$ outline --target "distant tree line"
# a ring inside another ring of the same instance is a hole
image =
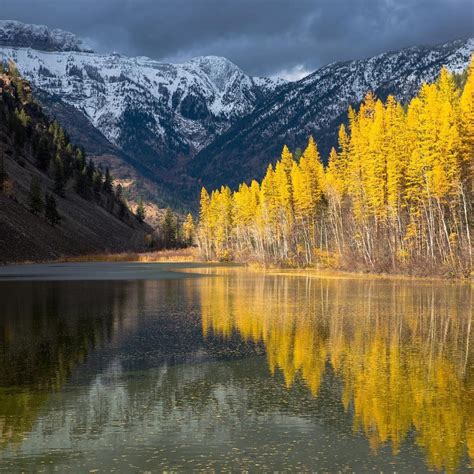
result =
[[[195,245],[195,226],[193,217],[190,213],[183,219],[178,216],[169,208],[166,211],[153,235],[153,240],[152,245],[158,249],[176,249],[188,247]]]

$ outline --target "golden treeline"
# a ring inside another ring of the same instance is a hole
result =
[[[269,369],[273,374],[281,374],[287,387],[303,382],[314,397],[318,397],[322,384],[331,384],[331,373],[341,380],[340,400],[346,411],[352,415],[354,431],[364,433],[374,451],[389,442],[394,453],[398,453],[403,443],[414,434],[414,440],[424,453],[429,467],[441,471],[454,472],[467,457],[474,461],[474,362],[469,344],[472,334],[472,289],[467,285],[447,288],[439,284],[414,285],[408,282],[301,278],[302,277],[252,276],[245,274],[237,277],[230,282],[224,278],[207,279],[202,286],[203,333],[230,337],[236,332],[245,340],[263,344],[266,350]]]
[[[295,157],[286,146],[275,166],[270,165],[262,181],[243,184],[234,193],[226,186],[209,194],[203,188],[200,203],[200,222],[197,240],[203,254],[208,259],[226,259],[255,260],[268,264],[299,266],[321,265],[346,268],[362,267],[376,271],[416,271],[468,274],[472,267],[472,176],[474,156],[474,58],[466,73],[460,77],[443,68],[435,84],[423,84],[417,96],[404,107],[390,95],[384,104],[369,92],[358,111],[349,108],[349,126],[340,126],[338,147],[331,150],[327,166],[323,166],[315,141],[310,137],[307,148]]]

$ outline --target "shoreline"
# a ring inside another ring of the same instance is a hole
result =
[[[412,275],[400,273],[375,273],[360,271],[352,271],[332,269],[304,268],[289,268],[267,267],[251,263],[206,261],[199,259],[197,248],[186,248],[188,249],[168,250],[148,252],[101,253],[78,256],[61,257],[53,260],[47,260],[12,262],[1,263],[0,266],[22,266],[51,264],[84,263],[150,263],[195,264],[218,268],[225,268],[229,269],[243,268],[247,271],[254,273],[263,273],[278,276],[303,276],[315,278],[338,279],[363,279],[386,280],[449,282],[474,284],[474,275],[467,277],[445,277],[438,275]]]
[[[308,276],[317,278],[338,279],[364,279],[387,280],[420,281],[427,281],[462,283],[474,284],[474,276],[465,278],[463,277],[446,277],[434,275],[430,276],[419,276],[400,273],[374,273],[358,271],[353,272],[344,270],[318,269],[307,268],[295,269],[281,269],[276,268],[272,269],[260,269],[255,270],[277,275],[286,276]]]
[[[165,250],[144,252],[136,251],[128,251],[115,253],[103,252],[103,251],[95,253],[80,255],[63,256],[53,259],[24,260],[20,261],[10,261],[0,262],[0,267],[14,265],[26,265],[49,264],[72,263],[98,262],[147,263],[205,263],[196,259],[196,248],[187,249]]]

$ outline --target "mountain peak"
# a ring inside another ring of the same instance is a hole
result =
[[[83,40],[72,33],[58,29],[51,29],[44,25],[40,25],[28,24],[13,20],[0,20],[0,46],[27,47],[44,51],[75,51],[92,52],[91,48],[86,45]]]
[[[209,55],[210,56],[201,56],[193,58],[186,62],[185,66],[197,67],[204,72],[213,83],[217,86],[219,90],[223,90],[226,84],[232,76],[236,73],[240,76],[244,76],[244,72],[236,65],[225,57]]]

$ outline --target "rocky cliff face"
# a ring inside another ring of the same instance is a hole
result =
[[[11,20],[0,20],[0,46],[26,47],[46,51],[93,51],[82,40],[73,34],[59,29],[50,29],[43,25],[31,25]]]

